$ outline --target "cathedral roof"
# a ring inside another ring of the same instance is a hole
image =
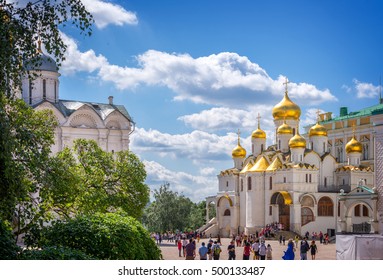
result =
[[[282,163],[280,159],[278,158],[280,157],[276,157],[272,163],[268,166],[266,170],[269,171],[274,171],[282,167]]]
[[[345,166],[337,167],[336,172],[349,171],[356,171],[371,172],[373,171],[371,167],[369,166],[360,165],[358,166],[347,165]]]
[[[222,176],[229,175],[235,175],[239,174],[239,170],[236,168],[231,168],[220,172],[221,177]]]
[[[250,170],[253,166],[252,162],[250,160],[246,165],[241,171],[240,173],[245,173]]]
[[[45,100],[40,103],[34,105],[35,108],[44,102],[49,102],[55,107],[66,117],[68,117],[85,105],[86,105],[93,109],[99,115],[102,120],[104,120],[112,113],[116,111],[120,113],[125,117],[131,122],[134,123],[134,122],[126,109],[124,105],[117,105],[106,103],[85,102],[81,101],[67,100],[60,100],[59,99],[57,103],[53,103]]]
[[[58,68],[56,63],[54,59],[48,55],[44,53],[41,49],[41,41],[39,41],[37,51],[35,56],[32,60],[25,62],[25,69],[28,71],[32,70],[43,71],[58,72]]]
[[[257,160],[257,161],[249,171],[252,172],[259,172],[266,171],[267,167],[269,166],[269,162],[267,160],[263,155],[261,158]]]

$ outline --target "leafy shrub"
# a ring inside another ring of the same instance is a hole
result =
[[[73,219],[63,222],[58,221],[50,227],[43,230],[39,245],[43,247],[48,246],[62,246],[82,251],[88,255],[98,259],[119,259],[144,260],[161,259],[161,254],[159,249],[145,228],[138,221],[131,217],[123,216],[113,213],[97,214],[90,216],[79,216]]]
[[[0,259],[5,260],[13,260],[17,259],[17,256],[19,251],[19,247],[16,245],[15,240],[11,231],[9,227],[7,227],[5,223],[4,224],[2,220],[0,220]]]
[[[29,250],[27,249],[22,251],[18,259],[23,260],[90,260],[95,259],[80,251],[71,248],[61,247],[46,247],[42,249],[33,249]]]

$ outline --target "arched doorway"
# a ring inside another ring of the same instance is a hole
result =
[[[292,204],[292,200],[290,195],[288,192],[282,191],[280,192],[274,193],[271,198],[271,204],[278,205],[278,222],[283,225],[283,229],[288,231],[289,229],[290,231],[290,205]]]

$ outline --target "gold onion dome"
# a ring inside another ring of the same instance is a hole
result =
[[[293,128],[284,121],[284,123],[280,126],[279,126],[277,130],[277,134],[293,134]]]
[[[346,151],[346,153],[362,153],[362,144],[354,138],[356,137],[354,135],[353,138],[347,143],[345,147]]]
[[[272,110],[272,114],[275,121],[276,120],[289,119],[298,120],[301,114],[301,110],[299,106],[290,100],[287,90],[286,88],[285,94],[282,100],[276,105],[274,107]]]
[[[292,148],[306,148],[306,141],[303,137],[299,135],[298,131],[289,141],[289,147]]]
[[[310,137],[315,136],[327,136],[327,129],[323,126],[318,123],[320,122],[317,122],[314,126],[310,128],[309,133],[309,135]]]
[[[252,138],[260,138],[265,139],[266,137],[266,133],[262,130],[259,128],[257,130],[253,131],[252,136]]]
[[[232,150],[232,157],[235,158],[245,158],[246,156],[246,150],[240,145],[240,141],[239,134],[238,135],[238,143],[236,147]]]

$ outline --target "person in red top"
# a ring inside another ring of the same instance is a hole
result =
[[[243,256],[243,260],[249,260],[251,249],[250,243],[246,242],[244,247]]]
[[[181,257],[182,243],[181,239],[178,239],[177,245],[179,253],[179,257]]]

